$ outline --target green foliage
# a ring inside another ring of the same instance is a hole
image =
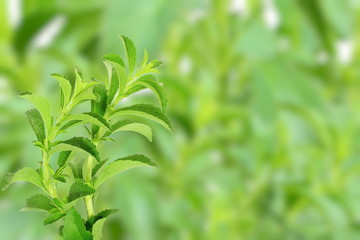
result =
[[[33,196],[26,200],[26,204],[24,209],[21,210],[37,210],[44,211],[48,212],[54,209],[55,207],[51,201],[47,196],[41,194],[37,194]]]
[[[44,122],[40,113],[37,109],[33,108],[35,109],[28,110],[26,113],[28,120],[38,140],[42,143],[43,143],[46,137]]]
[[[44,97],[36,95],[34,95],[30,93],[23,93],[19,96],[27,100],[33,104],[37,109],[40,113],[44,121],[47,130],[48,132],[51,127],[51,117],[50,104],[48,100]]]
[[[143,155],[133,155],[128,157],[120,158],[118,159],[104,167],[99,173],[99,174],[95,181],[94,186],[96,189],[102,184],[109,179],[117,174],[132,168],[146,166],[155,166],[157,165],[150,160],[150,159]]]
[[[87,153],[91,155],[98,161],[100,161],[100,157],[95,145],[89,139],[82,137],[73,137],[73,138],[63,141],[59,142],[51,148],[50,154],[52,154],[56,152],[69,151],[77,151]]]
[[[77,211],[73,208],[71,208],[67,213],[64,219],[64,226],[62,230],[63,238],[65,240],[72,240],[76,239],[83,240],[92,240],[92,234],[86,230],[83,219],[81,217]]]
[[[22,181],[31,183],[45,190],[45,185],[44,187],[43,181],[41,177],[35,169],[26,167],[17,171],[16,173],[9,173],[5,175],[2,179],[1,184],[1,188],[3,191],[7,189],[12,183]]]
[[[61,89],[62,102],[62,106],[66,106],[69,102],[71,97],[72,88],[70,83],[68,79],[67,79],[63,76],[55,73],[50,75],[57,80]]]
[[[77,180],[71,185],[68,197],[67,199],[69,203],[79,198],[95,193],[95,189],[91,187],[82,180]]]
[[[112,128],[113,132],[126,131],[132,131],[140,134],[144,136],[150,141],[152,141],[152,136],[153,136],[151,128],[147,125],[142,123],[138,123],[128,120],[122,120],[117,122],[112,126]]]
[[[48,225],[53,223],[59,220],[65,216],[66,214],[63,212],[55,211],[50,213],[49,213],[45,219],[44,220],[44,225]]]
[[[144,104],[137,104],[127,107],[121,108],[114,112],[113,111],[112,117],[116,116],[129,115],[137,116],[149,119],[154,121],[160,124],[170,131],[171,131],[171,124],[170,122],[163,112],[159,108],[152,105]]]
[[[136,49],[134,44],[128,37],[124,36],[120,36],[125,46],[127,55],[129,71],[131,73],[133,72],[136,62]]]
[[[53,118],[49,109],[54,109],[46,98],[28,93],[19,95],[34,104],[36,108],[25,112],[38,141],[34,144],[41,150],[42,158],[40,169],[24,168],[13,174],[6,174],[1,180],[1,189],[5,190],[13,183],[19,181],[25,181],[39,186],[47,195],[37,194],[27,199],[24,210],[36,210],[48,212],[43,225],[50,224],[64,218],[64,226],[59,228],[59,233],[64,240],[85,239],[102,239],[102,229],[106,218],[117,211],[112,209],[102,211],[96,214],[93,205],[93,196],[100,185],[113,176],[131,168],[143,166],[157,166],[150,159],[142,155],[134,155],[118,159],[110,164],[107,160],[102,160],[98,150],[101,143],[110,139],[111,134],[121,131],[131,131],[141,134],[151,141],[153,133],[150,127],[146,124],[125,119],[115,122],[112,118],[116,116],[134,115],[153,120],[170,130],[170,123],[164,112],[167,101],[163,88],[150,73],[158,72],[155,68],[161,64],[158,60],[147,63],[148,57],[146,52],[142,65],[136,69],[136,49],[133,42],[125,36],[121,36],[126,51],[128,63],[127,72],[125,68],[125,64],[121,57],[114,54],[109,54],[104,57],[109,79],[109,85],[96,81],[86,81],[77,67],[75,70],[75,79],[73,83],[65,77],[59,74],[50,75],[57,80],[60,90],[60,103],[61,107]],[[161,108],[146,104],[140,104],[121,108],[117,105],[125,98],[141,89],[150,88],[159,100]],[[87,129],[89,136],[74,136],[66,140],[58,140],[59,136],[70,128],[81,125]],[[74,207],[75,200],[84,199],[88,219],[84,221]],[[91,111],[74,114],[72,110],[80,104],[91,101]],[[66,184],[72,182],[67,197],[59,196],[58,186],[60,182]],[[59,153],[57,157],[57,167],[56,171],[50,162],[55,153]],[[72,177],[65,174],[67,169],[71,169]],[[85,125],[91,125],[91,129]]]

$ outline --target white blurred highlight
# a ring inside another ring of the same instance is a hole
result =
[[[247,15],[247,0],[232,0],[230,6],[230,12],[233,13],[245,16]]]
[[[264,8],[263,17],[267,25],[270,29],[276,29],[278,26],[280,22],[280,18],[276,8],[274,5],[272,0],[264,0],[263,2]]]
[[[20,0],[7,0],[7,4],[9,16],[9,20],[12,27],[16,27],[20,24],[22,16],[21,11],[22,1]]]
[[[32,41],[32,47],[39,48],[43,48],[49,46],[57,35],[60,32],[64,25],[66,20],[64,16],[56,16],[44,27],[41,30]]]
[[[353,55],[354,45],[352,41],[348,40],[342,40],[338,42],[337,43],[336,45],[337,55],[340,63],[347,64],[351,62]]]

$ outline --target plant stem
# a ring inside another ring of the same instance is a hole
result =
[[[52,198],[57,198],[58,196],[56,189],[52,183],[51,184],[50,176],[49,157],[48,152],[44,150],[43,152],[42,169],[43,178],[45,186],[49,193]]]
[[[86,162],[85,174],[84,179],[86,182],[91,183],[92,177],[93,161],[93,157],[91,156],[89,156]],[[89,196],[85,196],[85,205],[87,210],[88,216],[89,217],[93,216],[94,214],[93,199],[93,195],[87,195]],[[95,146],[97,146],[97,143],[94,143]]]

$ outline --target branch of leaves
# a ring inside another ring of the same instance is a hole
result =
[[[92,87],[98,84],[98,82],[85,82],[80,73],[76,67],[75,73],[76,77],[74,87],[72,87],[69,80],[58,74],[51,74],[59,83],[61,90],[61,103],[62,109],[55,123],[53,118],[51,115],[51,109],[49,100],[44,97],[26,92],[19,95],[33,104],[36,107],[27,111],[26,115],[37,138],[35,145],[42,148],[45,148],[45,139],[55,139],[59,133],[57,129],[62,123],[72,108],[81,103],[89,100],[98,101],[99,97],[92,91],[89,91]]]
[[[134,43],[128,38],[122,35],[121,38],[125,48],[127,57],[127,69],[123,60],[120,56],[113,54],[109,54],[104,57],[105,61],[104,62],[108,72],[109,81],[108,85],[107,98],[106,102],[115,106],[121,99],[141,90],[147,88],[151,89],[159,100],[163,110],[166,108],[167,103],[165,94],[161,85],[157,82],[155,77],[150,73],[158,73],[157,67],[161,65],[161,61],[154,60],[148,63],[148,52],[145,50],[142,64],[135,70],[136,60],[136,49]]]

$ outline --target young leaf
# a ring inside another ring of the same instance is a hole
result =
[[[127,78],[126,74],[125,65],[121,61],[123,60],[119,61],[109,60],[111,61],[104,61],[108,74],[109,82],[110,80],[109,89],[109,94],[113,95],[111,99],[109,96],[108,102],[111,103],[115,96],[114,91],[116,94],[116,92],[119,88],[120,90],[119,94],[122,94],[125,89],[126,84],[128,79]],[[121,59],[118,55],[117,58]]]
[[[104,160],[94,166],[92,170],[92,176],[95,176],[98,171],[108,160],[108,158]]]
[[[63,151],[61,152],[60,153],[58,159],[58,164],[59,168],[63,167],[65,164],[71,153],[71,151]]]
[[[85,223],[85,226],[88,231],[92,231],[93,227],[94,224],[98,221],[102,219],[106,218],[111,215],[118,212],[120,210],[116,209],[106,209],[95,215],[90,217]]]
[[[78,120],[95,125],[100,127],[105,128],[109,131],[112,130],[109,128],[111,128],[107,121],[100,115],[95,113],[87,112],[89,113],[75,114],[70,115],[65,119],[68,120]]]
[[[83,177],[82,170],[82,166],[81,164],[77,164],[69,163],[69,165],[73,174],[74,178],[77,179],[82,179]]]
[[[108,54],[104,56],[104,59],[108,61],[113,63],[118,64],[123,67],[125,68],[125,64],[122,58],[119,56],[115,54]]]
[[[109,88],[108,93],[108,97],[107,101],[109,105],[110,104],[116,95],[117,92],[119,88],[120,83],[120,79],[119,78],[116,70],[115,67],[112,66],[111,69],[111,79]]]
[[[70,191],[68,197],[68,202],[71,202],[81,197],[83,197],[95,193],[95,189],[91,187],[85,182],[84,181],[79,179],[80,180],[75,181],[70,188]]]
[[[171,131],[171,126],[170,122],[163,112],[157,107],[147,104],[135,104],[137,105],[128,106],[130,107],[121,108],[113,113],[111,117],[115,116],[124,115],[130,115],[143,117],[154,121],[160,124],[170,131]]]
[[[49,130],[51,126],[51,117],[50,104],[48,100],[48,99],[38,95],[34,95],[30,93],[24,93],[19,96],[27,100],[33,104],[39,111],[43,119],[47,130],[49,131]]]
[[[156,164],[150,160],[150,159],[143,155],[133,155],[122,158],[120,158],[104,167],[101,171],[97,179],[96,180],[94,186],[96,190],[102,183],[103,183],[107,180],[115,175],[124,171],[135,167],[148,166],[156,166]]]
[[[129,72],[132,73],[134,69],[136,62],[136,49],[134,44],[129,38],[125,36],[121,36],[121,38],[125,47],[127,55],[129,68]]]
[[[74,137],[70,139],[67,139],[69,140],[59,142],[58,144],[51,148],[49,154],[52,154],[56,152],[65,151],[75,151],[84,152],[89,154],[95,158],[99,163],[100,161],[100,157],[95,145],[88,139],[83,137]]]
[[[64,220],[64,226],[62,230],[63,238],[63,240],[92,240],[93,238],[92,234],[86,230],[83,220],[79,214],[75,209],[76,208],[71,208],[67,213]]]
[[[164,91],[162,86],[157,82],[155,76],[151,75],[145,75],[141,77],[134,83],[134,87],[137,85],[143,85],[143,86],[152,90],[158,99],[161,104],[162,110],[166,109],[167,103],[167,99]],[[129,91],[130,92],[135,91],[130,88]]]
[[[83,122],[80,120],[72,120],[74,121],[70,121],[66,123],[60,128],[59,132],[63,132],[68,128],[79,124]]]
[[[94,113],[98,114],[102,116],[103,116],[106,110],[107,104],[107,96],[106,89],[104,85],[105,84],[98,84],[100,85],[96,85],[93,89],[93,92],[94,94],[99,96],[99,100],[98,102],[93,100],[91,102],[91,112]]]
[[[100,99],[100,97],[91,92],[84,91],[86,92],[83,92],[79,94],[76,97],[75,96],[73,101],[75,105],[77,105],[89,100],[99,101]]]
[[[44,195],[40,194],[37,194],[27,199],[26,202],[25,208],[22,210],[35,210],[46,211],[46,212],[50,211],[56,207],[52,204],[50,199]]]
[[[51,224],[59,220],[65,216],[66,214],[62,212],[57,211],[53,213],[50,213],[45,219],[43,224],[46,225]]]
[[[57,80],[61,88],[61,89],[63,96],[63,106],[66,106],[69,102],[70,101],[72,88],[70,83],[68,79],[61,75],[56,73],[51,74],[51,76]]]
[[[93,225],[92,232],[93,236],[93,240],[103,240],[102,235],[103,237],[103,227],[106,220],[105,218],[103,219],[102,219],[98,221]]]
[[[112,127],[113,132],[124,131],[132,131],[140,134],[144,136],[151,142],[153,136],[151,128],[147,125],[146,124],[138,123],[127,120],[123,120],[115,123]]]
[[[42,180],[39,174],[35,169],[31,168],[24,168],[19,170],[14,174],[10,173],[9,173],[5,175],[2,179],[1,184],[1,188],[3,191],[7,189],[12,183],[20,181],[23,181],[31,183],[39,187],[45,191],[46,192],[47,192],[42,182]]]
[[[35,107],[34,109],[28,110],[26,113],[28,120],[38,140],[42,143],[46,137],[44,122],[40,113]]]

